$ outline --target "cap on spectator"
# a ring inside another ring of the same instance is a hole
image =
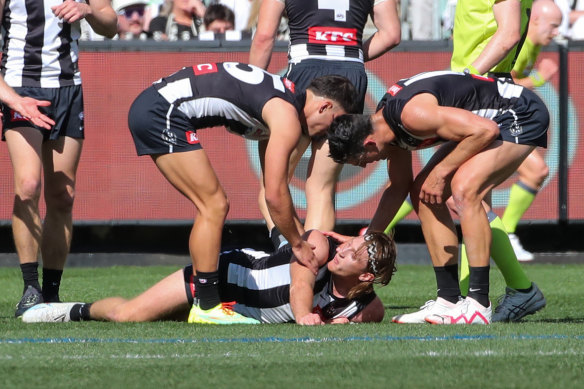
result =
[[[118,12],[129,6],[134,5],[139,5],[144,4],[142,5],[147,5],[149,4],[149,0],[113,0],[113,4],[112,4],[115,11]]]

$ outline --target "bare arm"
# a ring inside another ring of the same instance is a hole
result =
[[[81,3],[71,0],[65,0],[62,4],[52,7],[53,14],[67,23],[72,23],[85,18],[95,32],[109,38],[113,38],[117,32],[117,16],[111,5],[110,0],[92,0],[87,3]]]
[[[476,115],[469,111],[458,108],[439,106],[434,96],[429,94],[420,94],[411,99],[402,110],[402,121],[405,126],[413,135],[424,136],[435,134],[444,139],[456,142],[454,149],[433,168],[423,184],[420,200],[431,203],[441,203],[447,177],[451,176],[462,164],[485,148],[495,140],[500,132],[497,124],[493,121]]]
[[[312,312],[314,295],[313,291],[316,279],[316,275],[303,265],[299,263],[293,255],[290,267],[291,274],[290,301],[291,308],[297,323],[303,325],[317,325],[324,324],[319,315]],[[307,234],[307,241],[315,246],[314,252],[318,262],[319,267],[326,264],[329,248],[328,240],[320,231],[312,230]]]
[[[372,302],[368,304],[365,308],[351,319],[350,322],[354,323],[377,322],[382,322],[384,315],[384,307],[382,301],[377,296]]]
[[[261,4],[258,19],[258,25],[251,44],[249,59],[249,63],[264,69],[267,69],[271,59],[272,51],[274,44],[281,17],[284,10],[284,4],[277,0],[263,0]]]
[[[493,6],[493,11],[497,26],[497,30],[485,47],[477,59],[471,64],[480,74],[484,74],[499,63],[517,44],[521,38],[521,4],[519,0],[498,0]]]
[[[558,70],[558,66],[552,59],[544,58],[536,69],[536,75],[531,75],[527,77],[522,77],[514,70],[511,72],[514,82],[519,85],[523,86],[529,89],[533,89],[536,87],[541,86],[550,80]]]
[[[20,115],[34,124],[45,129],[50,129],[55,123],[52,119],[40,112],[39,107],[51,105],[49,101],[40,101],[32,98],[19,96],[5,81],[2,75],[0,75],[0,101],[5,104]],[[3,13],[5,2],[5,0],[0,0],[0,21],[3,21]]]
[[[383,232],[394,217],[410,190],[413,180],[412,163],[411,152],[393,146],[387,162],[390,181],[383,193],[375,213],[368,228],[368,231],[374,231]]]
[[[373,11],[372,19],[378,31],[371,36],[363,45],[364,59],[366,61],[373,60],[399,44],[401,40],[401,33],[400,20],[398,15],[396,1],[394,0],[386,0],[374,6]]]
[[[273,222],[291,245],[294,254],[298,260],[316,274],[318,267],[312,248],[313,247],[300,237],[304,230],[295,211],[288,185],[288,172],[290,156],[301,136],[301,128],[297,112],[292,105],[278,98],[273,98],[265,104],[262,113],[264,119],[270,129],[271,133],[265,152],[264,174],[265,198]]]

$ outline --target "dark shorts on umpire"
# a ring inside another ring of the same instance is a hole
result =
[[[361,113],[363,111],[367,89],[367,75],[363,63],[354,61],[332,61],[324,60],[308,59],[295,64],[290,63],[285,77],[294,82],[296,88],[306,89],[312,80],[318,77],[328,75],[338,75],[343,76],[350,80],[356,89],[360,98],[359,105]]]
[[[197,150],[202,148],[191,123],[187,117],[167,101],[152,85],[142,92],[135,100],[129,109],[128,123],[136,148],[138,155],[154,155]]]
[[[44,140],[54,140],[64,136],[80,139],[84,139],[84,112],[83,93],[81,84],[56,88],[16,87],[14,89],[20,96],[49,101],[51,105],[47,107],[39,107],[40,111],[54,120],[55,124],[50,131],[37,126],[27,120],[16,112],[9,108],[6,104],[2,104],[3,140],[5,131],[9,129],[25,127],[36,128],[43,134]]]

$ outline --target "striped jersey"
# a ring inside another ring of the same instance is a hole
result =
[[[282,77],[271,74],[255,66],[232,62],[202,64],[183,68],[171,75],[156,81],[153,85],[164,99],[171,104],[171,109],[177,109],[188,118],[195,129],[219,126],[225,126],[228,131],[252,140],[265,139],[269,137],[270,131],[262,116],[263,107],[272,98],[280,98],[294,106],[300,116],[305,102],[305,92],[295,93],[294,83]]]
[[[521,86],[487,77],[448,71],[437,71],[419,74],[399,81],[390,87],[378,105],[376,111],[382,109],[384,118],[395,134],[396,138],[391,144],[407,150],[417,150],[427,148],[447,141],[434,134],[424,138],[411,134],[404,126],[401,120],[401,116],[404,106],[415,96],[422,93],[429,93],[435,96],[439,105],[464,109],[482,117],[494,120],[499,115],[513,109],[515,103],[524,90]]]
[[[62,4],[62,0],[6,0],[3,11],[2,26],[3,48],[1,66],[0,70],[9,86],[14,87],[31,87],[54,88],[81,84],[80,72],[78,66],[78,39],[80,35],[80,22],[71,24],[63,22],[53,14],[51,7]]]
[[[363,30],[369,14],[373,12],[374,0],[281,0],[285,5],[290,32],[290,42],[288,55],[290,63],[297,63],[305,59],[339,60],[363,62],[362,39]]]
[[[234,310],[243,315],[254,318],[263,323],[278,323],[293,322],[294,318],[290,304],[290,260],[292,253],[290,245],[286,245],[271,255],[250,249],[239,249],[222,253],[219,262],[220,285],[219,289],[221,301],[235,301]],[[356,299],[348,299],[335,296],[332,290],[332,275],[325,264],[318,272],[314,288],[313,313],[319,313],[323,320],[327,320],[340,317],[352,318],[364,309],[377,295],[373,292]],[[328,262],[334,258],[337,244],[329,237],[329,253]]]

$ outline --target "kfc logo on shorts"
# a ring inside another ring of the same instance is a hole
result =
[[[198,144],[199,142],[196,132],[192,131],[187,131],[186,134],[186,139],[189,144]]]
[[[357,45],[357,30],[349,28],[321,27],[312,27],[308,29],[309,43],[314,43],[321,44],[325,43],[339,45],[353,46]]]
[[[10,113],[11,121],[27,121],[27,119],[19,113],[13,110],[10,110]]]
[[[389,88],[387,92],[388,93],[393,96],[395,96],[402,88],[402,87],[396,84],[395,84]]]
[[[295,86],[294,82],[293,82],[286,78],[283,78],[283,80],[285,87],[293,93],[295,93]]]
[[[201,64],[193,66],[193,68],[194,74],[198,76],[201,75],[209,73],[213,73],[217,72],[217,65],[214,63],[210,63],[206,64]]]

